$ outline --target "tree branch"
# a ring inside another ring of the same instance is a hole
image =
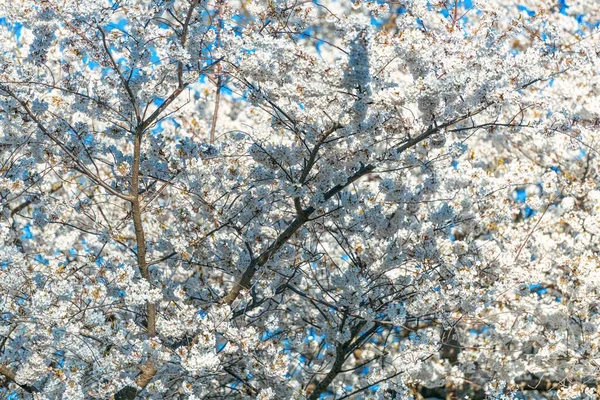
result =
[[[7,93],[18,102],[27,114],[35,123],[42,132],[56,144],[67,154],[80,170],[83,173],[93,181],[104,188],[110,193],[126,201],[131,201],[131,198],[117,191],[88,169],[57,137],[50,133],[37,117],[31,111],[27,104],[17,96],[8,88],[4,85],[0,85],[0,89]]]

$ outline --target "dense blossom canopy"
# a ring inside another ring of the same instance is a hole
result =
[[[517,392],[565,399],[594,398],[600,370],[600,176],[598,150],[600,139],[600,6],[596,0],[403,0],[399,1],[295,0],[0,0],[0,396],[12,399],[404,399],[434,396],[511,399]]]

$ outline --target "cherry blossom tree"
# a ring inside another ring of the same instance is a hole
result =
[[[205,0],[1,0],[0,13],[0,396],[12,399],[419,399],[425,397],[509,399],[536,395],[562,399],[595,398],[600,372],[600,175],[597,146],[600,139],[600,8],[595,0],[403,0],[399,1]]]

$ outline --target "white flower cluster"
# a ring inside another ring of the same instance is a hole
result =
[[[599,8],[594,0],[400,1],[224,1],[74,0],[69,2],[14,0],[0,4],[0,382],[0,395],[42,398],[203,399],[421,398],[429,390],[510,400],[534,393],[566,399],[593,398],[600,356],[600,244],[600,163],[600,72]]]

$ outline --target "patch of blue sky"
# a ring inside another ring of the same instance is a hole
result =
[[[127,19],[123,18],[115,22],[111,22],[104,26],[105,30],[109,31],[109,32],[116,29],[121,31],[126,32],[126,28],[128,24],[128,23]]]
[[[524,219],[528,219],[536,215],[538,211],[534,210],[528,206],[525,206],[523,210],[522,209]]]
[[[95,262],[96,265],[100,267],[103,266],[104,262],[104,260],[102,256],[97,256]]]
[[[134,80],[140,77],[141,73],[140,74],[141,69],[139,68],[133,68],[133,69],[127,65],[123,68],[122,73],[129,78],[129,75],[131,78],[129,79]],[[128,60],[122,57],[123,58],[120,58],[118,62],[121,63],[126,63]]]
[[[220,89],[221,94],[229,96],[233,96],[233,91],[228,87],[223,85]]]
[[[23,25],[17,21],[10,22],[10,21],[5,18],[7,17],[0,17],[0,25],[4,26],[11,29],[15,35],[18,41],[20,39],[22,32]]]
[[[281,343],[282,343],[284,347],[282,353],[290,353],[291,351],[292,345],[291,347],[291,342],[290,340],[286,338],[287,339],[283,339]]]
[[[313,41],[317,54],[321,55],[321,48],[325,43],[325,42],[317,37],[316,36],[314,27],[309,27],[300,33],[296,35],[294,35],[296,39],[308,39]],[[373,23],[373,18],[371,22]]]
[[[150,129],[151,134],[156,135],[162,132],[164,129],[162,126],[162,121],[159,121],[154,127]]]
[[[566,1],[567,0],[559,0],[559,4],[560,8],[559,12],[564,15],[568,15],[567,8],[568,10],[569,6]]]
[[[101,78],[104,78],[109,75],[112,71],[112,69],[107,67],[106,67],[102,69],[101,74]]]
[[[465,12],[472,8],[473,6],[472,0],[465,0],[463,1],[458,1],[456,5],[459,9],[459,16],[463,16],[464,19]],[[444,17],[448,18],[453,15],[454,5],[450,6],[452,7],[442,9],[440,12]]]
[[[524,11],[531,17],[535,16],[536,12],[535,11],[530,9],[524,5],[518,5],[517,7],[520,11]]]
[[[482,327],[477,329],[475,328],[469,330],[469,334],[473,336],[477,336],[485,333],[489,331],[489,326],[482,326]]]
[[[316,339],[316,335],[314,329],[315,328],[309,328],[309,330],[308,334],[305,339],[309,341],[314,341]]]
[[[23,234],[20,238],[22,240],[28,240],[33,238],[34,236],[32,232],[31,233],[31,228],[30,224],[26,224],[21,230],[22,230]]]
[[[234,33],[234,35],[239,37],[243,36],[243,28],[238,26],[234,26],[232,29],[232,30]]]
[[[48,264],[49,266],[49,260],[44,257],[40,254],[37,254],[34,258],[35,262],[36,260],[37,262],[47,266]]]
[[[384,26],[386,22],[386,20],[382,19],[374,18],[376,17],[371,17],[370,24],[371,22],[371,25],[377,28]]]
[[[544,191],[544,190],[542,182],[538,182],[536,185],[538,188],[540,193],[543,193]]]
[[[65,351],[63,350],[58,350],[54,353],[57,357],[57,366],[60,370],[61,369],[64,367],[65,357],[64,358]]]
[[[514,56],[520,55],[521,51],[515,48],[511,48],[509,51],[510,54]],[[522,93],[522,90],[517,90],[517,93]]]
[[[226,346],[228,343],[226,340],[225,342],[217,344],[216,348],[217,352],[221,352]]]
[[[174,125],[177,128],[181,127],[181,126],[177,121],[176,119],[172,117],[168,117],[168,118],[163,119],[163,121],[168,121]]]
[[[321,55],[321,47],[326,43],[323,40],[319,39],[318,38],[315,42],[315,48],[318,54]]]
[[[12,313],[8,312],[4,312],[0,314],[0,319],[2,319],[4,321],[9,321],[15,316]]]
[[[89,134],[85,136],[83,140],[83,144],[87,146],[92,146],[94,143],[94,136],[91,134]]]
[[[260,335],[259,336],[259,341],[263,342],[271,339],[276,337],[278,334],[282,332],[283,331],[279,328],[272,330],[268,330]]]
[[[6,398],[6,400],[20,400],[20,398],[17,392],[16,391],[12,391]]]
[[[22,29],[23,25],[22,24],[18,22],[14,22],[13,25],[13,32],[14,32],[17,39],[18,41],[20,38],[22,33]]]
[[[181,126],[174,118],[170,117],[168,117],[163,120],[159,121],[150,131],[154,135],[161,133],[164,129],[163,123],[167,122],[173,124],[177,129]]]
[[[536,283],[534,284],[530,284],[529,287],[530,292],[536,293],[541,296],[542,295],[547,293],[548,291],[548,289],[543,286],[544,285],[540,283]]]
[[[161,60],[157,53],[156,49],[153,47],[147,47],[148,51],[151,53],[150,60],[153,64],[157,64],[157,65],[161,64]]]
[[[250,21],[249,20],[244,14],[236,14],[232,16],[231,20],[236,23],[243,25]]]
[[[309,328],[307,334],[304,338],[303,342],[306,343],[310,342],[315,341],[319,343],[323,341],[326,337],[326,335],[324,334],[318,335],[315,331],[313,327]]]
[[[524,203],[526,200],[527,196],[525,188],[519,188],[515,190],[513,194],[514,200],[517,202]]]

